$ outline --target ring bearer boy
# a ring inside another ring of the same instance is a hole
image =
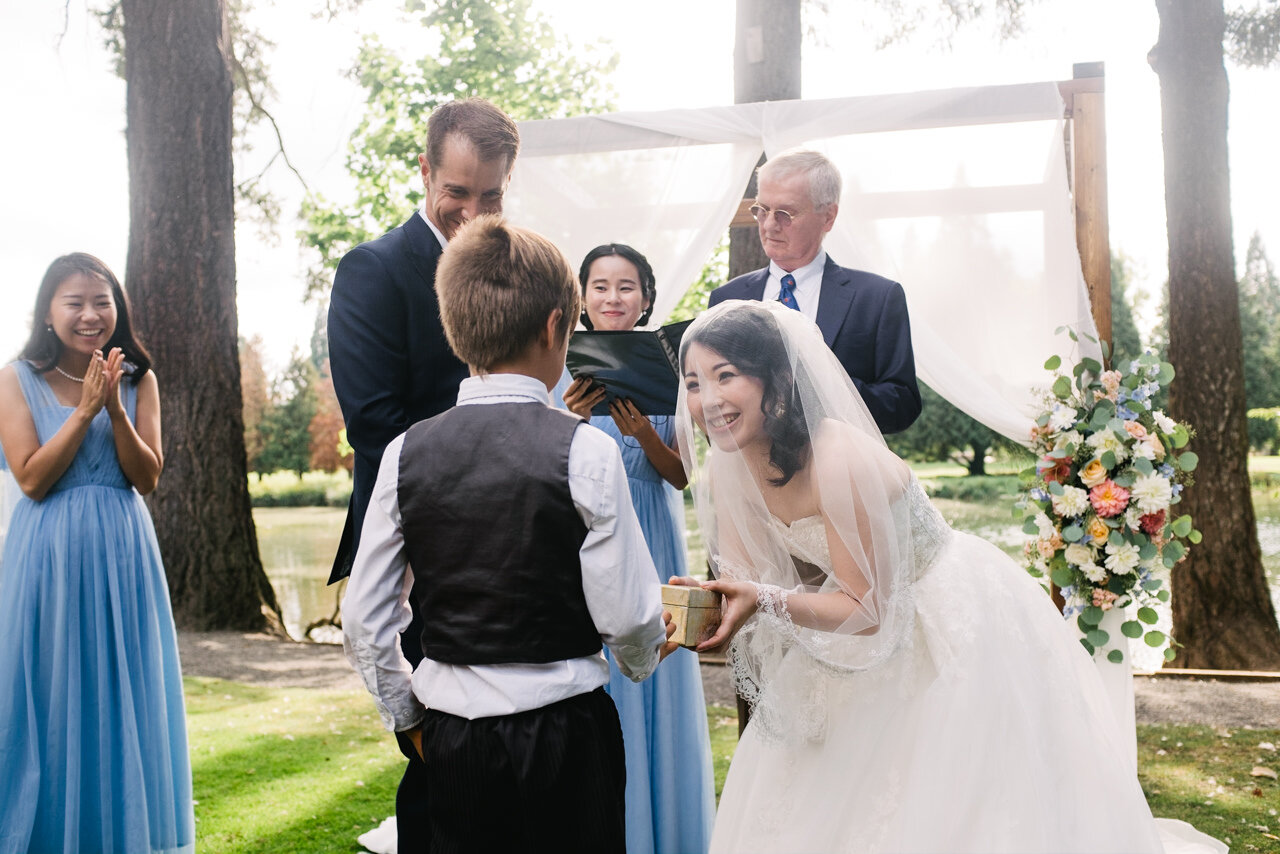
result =
[[[619,717],[603,688],[609,677],[602,640],[627,676],[641,681],[673,647],[657,578],[630,501],[625,470],[614,440],[580,419],[550,406],[549,391],[561,377],[569,334],[580,310],[577,282],[561,252],[543,237],[486,215],[460,228],[442,256],[435,283],[450,348],[470,367],[455,408],[416,424],[387,445],[375,484],[342,610],[346,654],[373,695],[384,723],[425,762],[429,835],[423,851],[624,850],[624,759]],[[396,639],[410,620],[410,594],[424,616],[421,663],[411,670]]]

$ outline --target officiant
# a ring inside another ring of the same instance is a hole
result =
[[[822,249],[823,236],[832,230],[838,213],[842,179],[837,167],[820,152],[790,149],[765,163],[757,172],[757,196],[751,210],[769,266],[735,278],[710,293],[709,307],[730,299],[778,301],[815,321],[825,340],[850,377],[882,433],[895,433],[907,429],[921,413],[921,398],[916,379],[907,306],[902,285],[881,276],[840,266]]]

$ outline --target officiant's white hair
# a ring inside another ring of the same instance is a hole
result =
[[[772,158],[757,170],[758,179],[783,180],[796,174],[808,175],[811,201],[815,209],[821,210],[839,202],[842,189],[842,178],[838,169],[824,154],[808,149],[789,149]]]

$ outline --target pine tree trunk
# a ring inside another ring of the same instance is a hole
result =
[[[1170,414],[1191,424],[1197,434],[1191,446],[1201,460],[1177,511],[1190,513],[1205,538],[1172,573],[1173,617],[1176,640],[1183,645],[1173,666],[1219,669],[1280,669],[1280,633],[1262,565],[1247,470],[1247,427],[1241,332],[1231,230],[1227,141],[1228,87],[1223,57],[1224,11],[1221,0],[1155,0],[1160,18],[1159,40],[1149,59],[1160,78],[1169,252],[1170,327],[1169,359],[1178,371],[1170,392]]]
[[[229,46],[223,0],[122,0],[127,91],[127,143],[130,185],[130,231],[126,279],[138,327],[152,351],[161,392],[165,471],[150,501],[170,587],[176,621],[182,628],[255,630],[278,626],[279,609],[259,556],[248,491],[237,342],[232,169],[232,81],[226,53]]]

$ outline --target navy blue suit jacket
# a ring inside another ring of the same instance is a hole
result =
[[[824,269],[818,306],[817,323],[825,341],[850,376],[882,433],[893,433],[906,430],[921,412],[921,398],[916,379],[908,313],[904,292],[900,284],[871,273],[840,267],[828,256]],[[711,292],[709,306],[731,299],[762,300],[769,270],[765,268],[738,277]]]
[[[328,314],[328,338],[331,374],[347,430],[347,438],[355,453],[353,490],[344,531],[329,583],[348,576],[359,540],[360,531],[386,444],[413,424],[451,408],[468,369],[450,350],[441,324],[434,282],[442,247],[420,214],[415,213],[408,221],[378,239],[357,246],[342,258],[335,275]]]

